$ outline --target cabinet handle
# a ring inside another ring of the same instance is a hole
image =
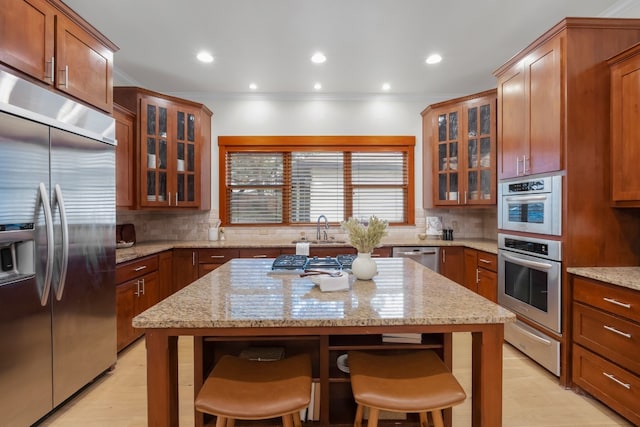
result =
[[[69,76],[68,77],[69,72],[69,68],[67,64],[65,67],[66,68],[59,70],[62,72],[64,72],[65,76],[64,83],[62,83],[58,86],[64,86],[62,87],[68,88]]]
[[[519,168],[519,164],[520,162],[519,157],[516,157],[516,176],[520,176]]]
[[[382,256],[378,253],[373,253],[372,252],[371,257],[379,257]]]
[[[50,63],[50,75],[47,75],[46,70],[45,71],[45,79],[49,79],[52,84],[54,83],[55,67],[55,59],[52,55],[50,62],[46,61],[45,65],[49,65]]]
[[[178,204],[178,194],[176,191],[175,196],[175,205],[177,208]]]
[[[145,280],[144,278],[140,280],[141,283],[142,295],[145,295]]]
[[[630,339],[633,336],[629,333],[626,333],[616,329],[616,328],[607,325],[603,325],[604,328],[609,331],[625,337]]]
[[[144,279],[138,279],[136,283],[137,287],[135,292],[133,293],[137,296],[140,296],[144,295]]]
[[[446,251],[444,248],[442,251],[442,262],[443,264],[446,263]]]
[[[267,255],[261,254],[256,255],[252,256],[252,258],[267,258]]]
[[[527,170],[527,164],[529,160],[530,162],[530,157],[526,155],[524,155],[523,158],[523,175],[526,175],[531,172]]]
[[[480,258],[479,257],[478,262],[481,262],[487,264],[491,264],[491,261]]]
[[[631,308],[631,304],[625,303],[618,301],[615,299],[611,298],[603,297],[603,300],[610,303],[623,307],[629,309]]]
[[[141,271],[147,268],[147,266],[145,265],[143,266],[141,266],[134,268],[134,271],[137,272]]]
[[[171,192],[168,192],[168,201],[170,207],[171,205]]]
[[[196,253],[194,252],[196,251],[192,252],[192,265],[194,266],[196,265],[196,261],[195,259]]]
[[[465,189],[464,194],[464,203],[466,206],[467,202],[467,192]]]
[[[478,267],[476,270],[476,284],[479,283],[479,274],[480,270]]]
[[[210,258],[219,259],[225,258],[225,256],[223,255],[211,255]]]
[[[615,377],[613,374],[608,374],[610,373],[603,372],[603,375],[620,385],[624,387],[629,390],[631,389],[631,385],[629,383],[625,383],[622,381],[616,378]]]

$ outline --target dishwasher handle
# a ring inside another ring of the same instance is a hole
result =
[[[395,255],[398,256],[408,256],[429,255],[435,255],[437,254],[436,250],[431,250],[427,251],[416,251],[396,252]]]

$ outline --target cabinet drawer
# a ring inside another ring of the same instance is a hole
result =
[[[638,355],[640,348],[640,324],[634,323],[587,306],[577,303],[574,305],[573,322],[573,335],[574,341],[586,347],[636,373],[640,373],[640,359]]]
[[[158,268],[158,255],[153,255],[117,265],[116,268],[116,284],[119,284],[157,270]]]
[[[485,252],[479,251],[477,253],[477,267],[492,271],[497,273],[497,255]]]
[[[280,255],[280,248],[240,248],[239,251],[239,258],[274,258]]]
[[[636,425],[640,425],[640,386],[640,378],[578,345],[573,345],[573,366],[572,377],[574,384],[591,394],[628,419]]]
[[[578,277],[573,278],[574,289],[573,293],[575,301],[581,302],[627,318],[640,323],[640,292],[618,286],[610,285]]]
[[[231,259],[239,257],[239,249],[200,249],[198,255],[198,263],[209,264],[207,263],[221,264],[225,263]]]

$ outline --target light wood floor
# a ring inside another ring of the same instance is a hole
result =
[[[558,385],[557,379],[506,343],[504,347],[503,402],[503,427],[516,427],[542,426],[549,427],[572,426],[606,427],[631,425],[594,399],[579,395]],[[40,426],[65,427],[87,426],[98,427],[146,427],[146,377],[144,340],[140,340],[121,353],[115,370],[107,374],[88,387],[42,422]],[[180,426],[193,426],[193,401],[192,342],[190,338],[180,337],[179,342],[181,364],[179,368],[180,382]],[[454,334],[454,373],[470,397],[470,334]],[[470,400],[454,408],[454,426],[470,426]]]

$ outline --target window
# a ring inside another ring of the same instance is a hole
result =
[[[415,137],[374,136],[298,137],[257,136],[253,137],[219,137],[220,160],[220,215],[226,225],[247,225],[270,224],[289,225],[314,223],[319,215],[324,215],[332,222],[339,222],[350,217],[367,218],[373,215],[386,219],[393,224],[414,224],[413,152],[415,144]]]

